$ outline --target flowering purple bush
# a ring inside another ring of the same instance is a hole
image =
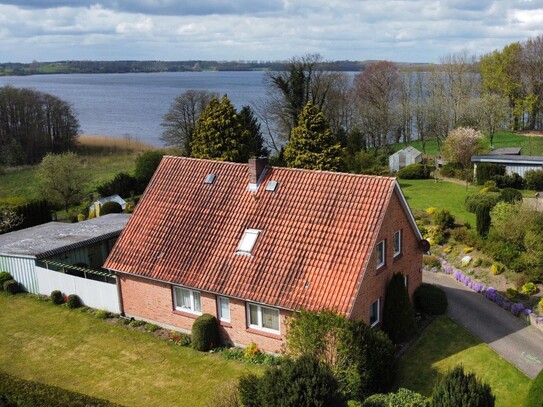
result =
[[[523,311],[524,315],[528,316],[532,313],[532,309],[528,308],[525,308]]]
[[[511,306],[511,312],[516,316],[518,316],[525,308],[523,304],[519,302],[520,303],[516,303]]]
[[[471,287],[473,291],[477,292],[481,292],[483,289],[483,284],[479,282],[472,282]]]
[[[447,264],[447,265],[443,267],[443,269],[444,273],[449,275],[453,273],[453,267],[451,265]]]

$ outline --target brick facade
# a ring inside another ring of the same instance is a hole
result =
[[[385,239],[385,265],[377,269],[377,255],[375,249],[370,259],[367,269],[363,277],[360,288],[351,313],[350,318],[363,320],[369,322],[371,304],[380,298],[380,320],[382,320],[382,312],[386,288],[394,273],[400,272],[408,277],[408,289],[411,299],[415,290],[422,282],[422,253],[418,247],[418,239],[409,222],[407,215],[400,204],[400,200],[397,195],[393,194],[378,235],[377,243]],[[394,258],[394,235],[397,230],[402,230],[401,253]]]
[[[127,275],[121,275],[118,280],[121,287],[124,311],[127,316],[145,320],[170,329],[189,333],[193,324],[198,315],[175,310],[172,285]],[[220,322],[220,331],[221,339],[226,343],[237,345],[246,345],[252,342],[256,342],[263,351],[279,353],[284,342],[284,335],[286,331],[285,320],[292,312],[280,309],[280,336],[248,327],[246,307],[246,301],[229,298],[230,310],[230,323]],[[207,313],[218,317],[217,295],[201,292],[201,301],[202,313]]]

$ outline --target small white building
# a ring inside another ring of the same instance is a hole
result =
[[[89,212],[94,210],[96,218],[100,216],[100,212],[101,206],[107,202],[112,202],[110,201],[116,202],[120,204],[122,209],[125,210],[126,208],[126,201],[121,197],[117,194],[101,198],[97,200],[92,204],[89,207]]]
[[[478,156],[472,156],[471,160],[474,164],[474,175],[476,175],[477,167],[478,163],[492,163],[505,166],[506,172],[509,175],[516,173],[522,177],[525,176],[526,171],[531,170],[543,170],[543,156],[533,156],[511,155],[480,155]]]
[[[420,163],[422,160],[422,153],[412,146],[409,146],[400,150],[393,154],[389,158],[389,166],[390,172],[395,172],[406,166],[413,164]]]

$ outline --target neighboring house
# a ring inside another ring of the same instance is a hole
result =
[[[389,166],[390,172],[396,172],[402,168],[408,165],[419,163],[422,161],[422,153],[413,147],[409,146],[404,148],[389,156]]]
[[[524,177],[527,170],[539,170],[543,169],[543,156],[533,156],[511,155],[494,155],[490,154],[488,155],[471,156],[471,160],[474,164],[474,175],[476,175],[477,167],[478,163],[490,163],[499,164],[505,166],[507,175],[511,175],[516,173],[522,177]]]
[[[195,319],[204,312],[215,315],[219,321],[222,340],[242,346],[254,342],[267,351],[279,351],[284,340],[287,319],[294,310],[334,309],[352,319],[362,319],[373,326],[381,322],[385,289],[394,272],[404,273],[410,295],[421,283],[422,254],[418,247],[422,238],[399,186],[395,178],[273,167],[267,166],[267,159],[253,159],[243,164],[177,157],[164,157],[127,225],[103,266],[117,274],[124,314],[172,329],[189,331]]]
[[[97,200],[92,204],[89,207],[89,212],[94,211],[96,217],[100,216],[100,212],[101,206],[107,202],[112,202],[110,201],[116,202],[120,204],[122,209],[125,210],[126,208],[126,201],[118,195],[116,194],[110,196],[101,198]]]
[[[101,267],[114,244],[128,220],[130,214],[112,214],[77,223],[68,223],[52,222],[0,235],[0,271],[8,271],[23,288],[30,293],[49,295],[54,290],[60,290],[66,295],[77,294],[86,305],[115,312],[120,312],[115,276],[105,270]]]

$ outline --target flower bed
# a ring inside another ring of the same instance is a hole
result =
[[[488,286],[482,283],[472,279],[469,275],[449,264],[447,260],[440,257],[441,267],[435,267],[430,268],[426,267],[425,269],[435,273],[442,272],[453,277],[455,280],[474,291],[483,295],[489,300],[495,303],[504,309],[519,317],[543,331],[543,318],[532,311],[532,309],[525,307],[523,303],[519,302],[515,302],[498,292],[494,287]]]

